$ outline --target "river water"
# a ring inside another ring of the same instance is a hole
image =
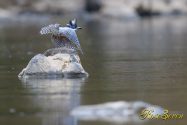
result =
[[[35,55],[43,52],[52,46],[50,40],[50,36],[45,37],[39,35],[40,28],[45,25],[61,19],[54,20],[40,21],[35,20],[31,23],[22,21],[1,21],[0,28],[0,125],[96,125],[102,125],[109,124],[114,125],[119,123],[100,121],[81,121],[69,115],[70,111],[75,107],[82,105],[98,104],[106,102],[117,101],[142,101],[160,106],[171,111],[182,112],[185,117],[181,120],[151,120],[140,124],[146,125],[150,124],[155,125],[172,125],[179,124],[181,125],[186,123],[187,103],[187,40],[187,17],[160,17],[149,19],[122,20],[112,19],[102,19],[86,21],[79,21],[83,29],[77,32],[84,52],[84,54],[81,58],[82,65],[89,74],[89,78],[71,79],[39,79],[19,80],[17,76],[21,70],[25,67],[30,59]],[[122,124],[138,124],[140,123],[120,123]]]

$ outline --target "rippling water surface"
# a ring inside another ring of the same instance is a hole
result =
[[[88,78],[80,79],[37,79],[19,80],[17,76],[21,70],[25,67],[30,59],[38,53],[41,53],[52,46],[50,42],[50,36],[46,37],[39,36],[39,29],[46,24],[57,21],[32,21],[32,23],[25,23],[20,21],[10,22],[3,21],[0,25],[0,125],[88,125],[92,125],[96,124],[100,125],[109,124],[103,121],[81,121],[69,115],[69,112],[75,107],[82,105],[96,104],[113,101],[142,101],[161,106],[171,111],[181,112],[185,115],[183,120],[170,120],[166,121],[160,120],[151,120],[142,124],[148,125],[149,124],[155,125],[159,124],[164,125],[186,124],[187,102],[186,98],[187,94],[187,17],[164,17],[158,18],[126,21],[111,19],[107,20],[105,19],[86,22],[87,21],[80,21],[80,25],[85,28],[78,33],[84,53],[86,53],[80,58],[85,69],[90,75]],[[123,124],[140,124],[131,122]],[[113,125],[118,123],[109,123]]]

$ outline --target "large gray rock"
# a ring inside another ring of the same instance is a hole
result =
[[[47,50],[44,54],[38,54],[32,58],[26,67],[26,68],[23,69],[18,76],[19,78],[36,77],[87,77],[88,75],[88,74],[83,68],[80,62],[80,59],[78,55],[74,50],[62,48],[58,49],[51,49]]]

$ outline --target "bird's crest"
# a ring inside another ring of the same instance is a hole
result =
[[[67,25],[67,27],[74,29],[82,29],[82,28],[77,26],[77,20],[75,19],[72,20],[71,19]]]

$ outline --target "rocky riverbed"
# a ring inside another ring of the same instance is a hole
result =
[[[120,0],[116,1],[110,0],[97,0],[99,4],[96,4],[99,8],[95,10],[99,15],[113,17],[135,17],[139,15],[141,16],[144,15],[158,15],[179,14],[186,14],[187,12],[187,1],[185,0],[132,0]],[[47,0],[33,0],[35,1],[24,0],[10,1],[8,2],[4,0],[0,2],[0,17],[10,17],[18,15],[27,14],[36,14],[41,15],[45,14],[52,15],[59,15],[74,14],[80,14],[84,13],[89,10],[91,10],[87,7],[94,8],[95,4],[87,5],[87,1],[92,1],[90,0],[72,0],[74,1],[58,0],[53,1]]]

